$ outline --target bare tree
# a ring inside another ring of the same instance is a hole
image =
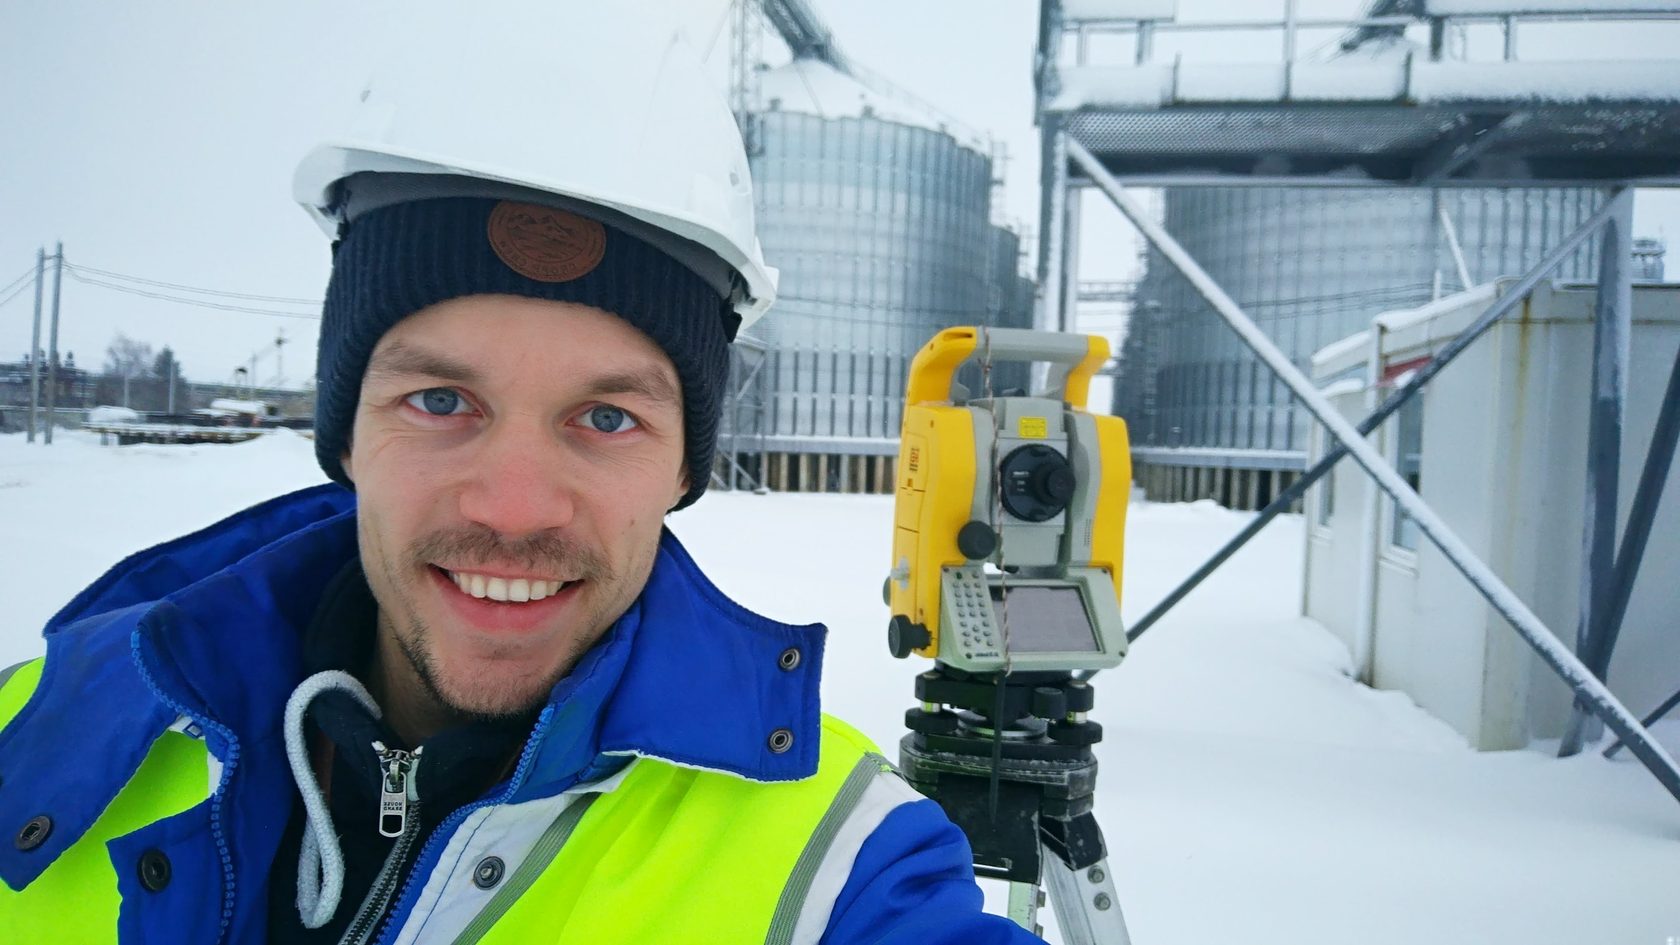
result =
[[[104,374],[127,379],[131,379],[144,376],[150,371],[156,362],[156,357],[150,344],[133,339],[119,332],[107,348]]]
[[[150,344],[133,339],[119,332],[107,348],[104,369],[104,377],[99,386],[98,395],[102,403],[111,403],[119,400],[122,406],[135,406],[133,392],[134,382],[149,375],[157,359]]]

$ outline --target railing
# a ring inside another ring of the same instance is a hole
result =
[[[912,355],[829,347],[771,347],[758,340],[742,338],[735,345],[720,422],[715,483],[728,489],[778,487],[769,457],[805,456],[832,457],[837,465],[845,458],[871,457],[890,458],[897,455],[907,374]],[[957,383],[974,397],[1010,393],[1024,389],[1030,380],[1026,365],[996,364],[987,379],[973,362],[957,372]],[[861,485],[861,473],[853,478]]]
[[[1135,64],[1144,65],[1154,61],[1155,37],[1164,34],[1202,34],[1224,32],[1277,33],[1284,63],[1297,61],[1300,32],[1304,30],[1346,30],[1367,33],[1403,34],[1410,27],[1428,28],[1431,60],[1444,57],[1446,32],[1451,25],[1495,22],[1504,31],[1504,60],[1516,61],[1518,28],[1521,23],[1644,21],[1680,21],[1680,3],[1630,0],[1597,8],[1575,0],[1520,0],[1502,5],[1475,0],[1424,0],[1422,13],[1349,17],[1298,17],[1296,0],[1284,0],[1282,17],[1204,22],[1176,22],[1176,3],[1166,0],[1061,0],[1060,32],[1075,39],[1075,65],[1089,65],[1091,40],[1102,35],[1134,36]]]
[[[908,355],[881,354],[865,351],[793,346],[768,349],[757,361],[737,360],[730,388],[734,403],[725,407],[723,436],[742,438],[741,450],[752,450],[748,437],[883,438],[898,439],[904,384],[910,359]]]

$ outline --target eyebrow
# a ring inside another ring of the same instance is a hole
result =
[[[370,360],[366,373],[366,377],[380,379],[394,377],[427,376],[464,384],[477,384],[481,377],[478,371],[466,363],[398,341],[376,352]]]
[[[589,382],[586,389],[591,396],[611,394],[633,394],[657,403],[676,405],[681,403],[680,393],[663,371],[649,370],[616,372],[596,377]]]
[[[380,379],[421,376],[470,385],[478,385],[483,375],[470,364],[398,340],[376,352],[370,361],[366,374],[368,378]],[[681,394],[666,373],[650,366],[639,370],[618,371],[598,376],[590,380],[584,390],[590,396],[617,394],[631,394],[662,404],[681,405]]]

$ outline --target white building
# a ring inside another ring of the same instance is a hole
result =
[[[1438,513],[1556,634],[1573,646],[1578,620],[1595,286],[1542,284],[1530,298],[1473,344],[1373,435],[1376,443]],[[1568,689],[1438,551],[1348,459],[1309,494],[1304,612],[1345,639],[1365,679],[1378,688],[1402,690],[1481,749],[1506,749],[1562,734],[1571,699]],[[1312,359],[1315,379],[1350,420],[1360,420],[1412,369],[1422,364],[1479,315],[1510,282],[1506,280],[1377,318],[1374,329],[1326,346]],[[1661,502],[1609,671],[1608,686],[1639,716],[1680,686],[1680,496],[1672,486]],[[1625,523],[1680,338],[1680,284],[1634,286],[1631,353],[1619,490],[1619,523]],[[1376,392],[1365,389],[1373,360],[1384,380]],[[1314,461],[1325,453],[1325,436],[1318,430],[1311,448]]]

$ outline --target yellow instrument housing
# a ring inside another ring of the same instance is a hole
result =
[[[933,659],[940,653],[941,576],[946,568],[971,564],[958,546],[958,532],[991,504],[990,496],[975,496],[982,471],[975,444],[991,440],[990,416],[985,410],[952,404],[951,388],[957,369],[965,362],[983,354],[981,328],[966,326],[942,330],[919,351],[910,366],[897,469],[892,565],[886,597],[892,614],[903,616],[927,629],[929,643],[914,652]],[[1084,354],[1068,366],[1062,396],[1068,416],[1055,421],[1071,427],[1074,414],[1090,421],[1096,433],[1095,449],[1086,448],[1099,465],[1096,508],[1090,524],[1089,559],[1080,554],[1078,564],[1107,571],[1111,577],[1117,602],[1121,591],[1125,517],[1131,482],[1129,440],[1123,419],[1090,415],[1085,411],[1091,377],[1110,356],[1108,342],[1100,336],[1083,336]],[[1077,547],[1085,536],[1074,536]]]

